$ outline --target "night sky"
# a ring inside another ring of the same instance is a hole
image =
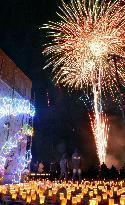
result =
[[[56,12],[59,11],[58,6],[61,5],[61,1],[53,0],[7,0],[3,1],[0,1],[0,44],[2,49],[33,82],[33,90],[32,95],[35,99],[36,115],[34,119],[35,135],[33,141],[33,146],[32,150],[33,156],[33,160],[37,160],[50,161],[53,157],[59,159],[63,152],[67,152],[70,157],[75,147],[78,147],[84,159],[85,166],[87,165],[97,164],[98,160],[97,160],[95,144],[94,142],[89,123],[86,110],[83,104],[78,98],[83,94],[79,91],[71,93],[61,87],[59,88],[55,86],[52,79],[51,70],[43,70],[45,63],[45,58],[42,54],[43,45],[46,41],[47,43],[46,34],[44,30],[39,29],[43,24],[48,22],[48,20],[56,21],[57,17]],[[48,97],[51,105],[48,108]],[[110,117],[111,119],[111,112]]]

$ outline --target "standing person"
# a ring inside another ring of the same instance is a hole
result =
[[[108,174],[109,170],[106,164],[103,162],[101,166],[101,177],[102,179],[107,178],[108,178]]]
[[[57,164],[55,160],[53,158],[50,164],[50,176],[51,180],[54,180],[56,178],[57,168]]]
[[[43,173],[44,169],[44,166],[42,161],[41,160],[38,166],[38,173],[41,173],[39,174]]]
[[[34,172],[37,173],[38,172],[38,168],[39,162],[38,161],[34,163],[33,166]]]
[[[68,179],[68,160],[66,154],[63,154],[63,155],[60,161],[60,173],[61,171],[60,176],[60,180],[61,178],[62,180],[63,174],[66,180]]]
[[[78,154],[78,149],[75,149],[75,150],[72,156],[72,163],[73,171],[73,175],[72,179],[75,180],[77,175],[78,175],[79,181],[81,180],[81,157],[79,153]]]

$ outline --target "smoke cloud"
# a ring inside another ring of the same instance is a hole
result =
[[[109,134],[108,145],[107,150],[106,163],[109,168],[113,165],[117,167],[118,168],[122,167],[125,161],[125,124],[123,124],[123,120],[120,117],[116,116],[111,116],[110,118],[109,116],[109,121],[110,129]]]

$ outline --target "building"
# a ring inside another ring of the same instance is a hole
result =
[[[20,180],[21,174],[29,165],[31,158],[31,148],[32,142],[31,138],[33,134],[32,121],[35,111],[34,106],[30,103],[31,99],[31,95],[32,83],[30,79],[23,73],[9,57],[0,49],[0,173],[6,182],[7,181],[17,182]]]

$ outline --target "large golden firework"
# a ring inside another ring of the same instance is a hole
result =
[[[77,89],[82,88],[87,85],[92,85],[96,83],[101,79],[101,86],[103,90],[106,87],[110,88],[113,83],[117,88],[116,66],[114,62],[117,57],[117,73],[119,77],[119,81],[124,85],[125,73],[124,69],[125,45],[125,7],[124,2],[106,3],[106,1],[99,5],[98,0],[94,2],[90,0],[88,4],[83,0],[72,0],[69,6],[63,2],[62,3],[61,13],[57,15],[59,15],[61,20],[57,23],[51,22],[43,27],[49,29],[48,35],[52,36],[53,38],[52,42],[46,46],[43,52],[44,54],[48,55],[49,59],[45,67],[52,65],[56,83],[61,83],[65,86],[72,87]]]

